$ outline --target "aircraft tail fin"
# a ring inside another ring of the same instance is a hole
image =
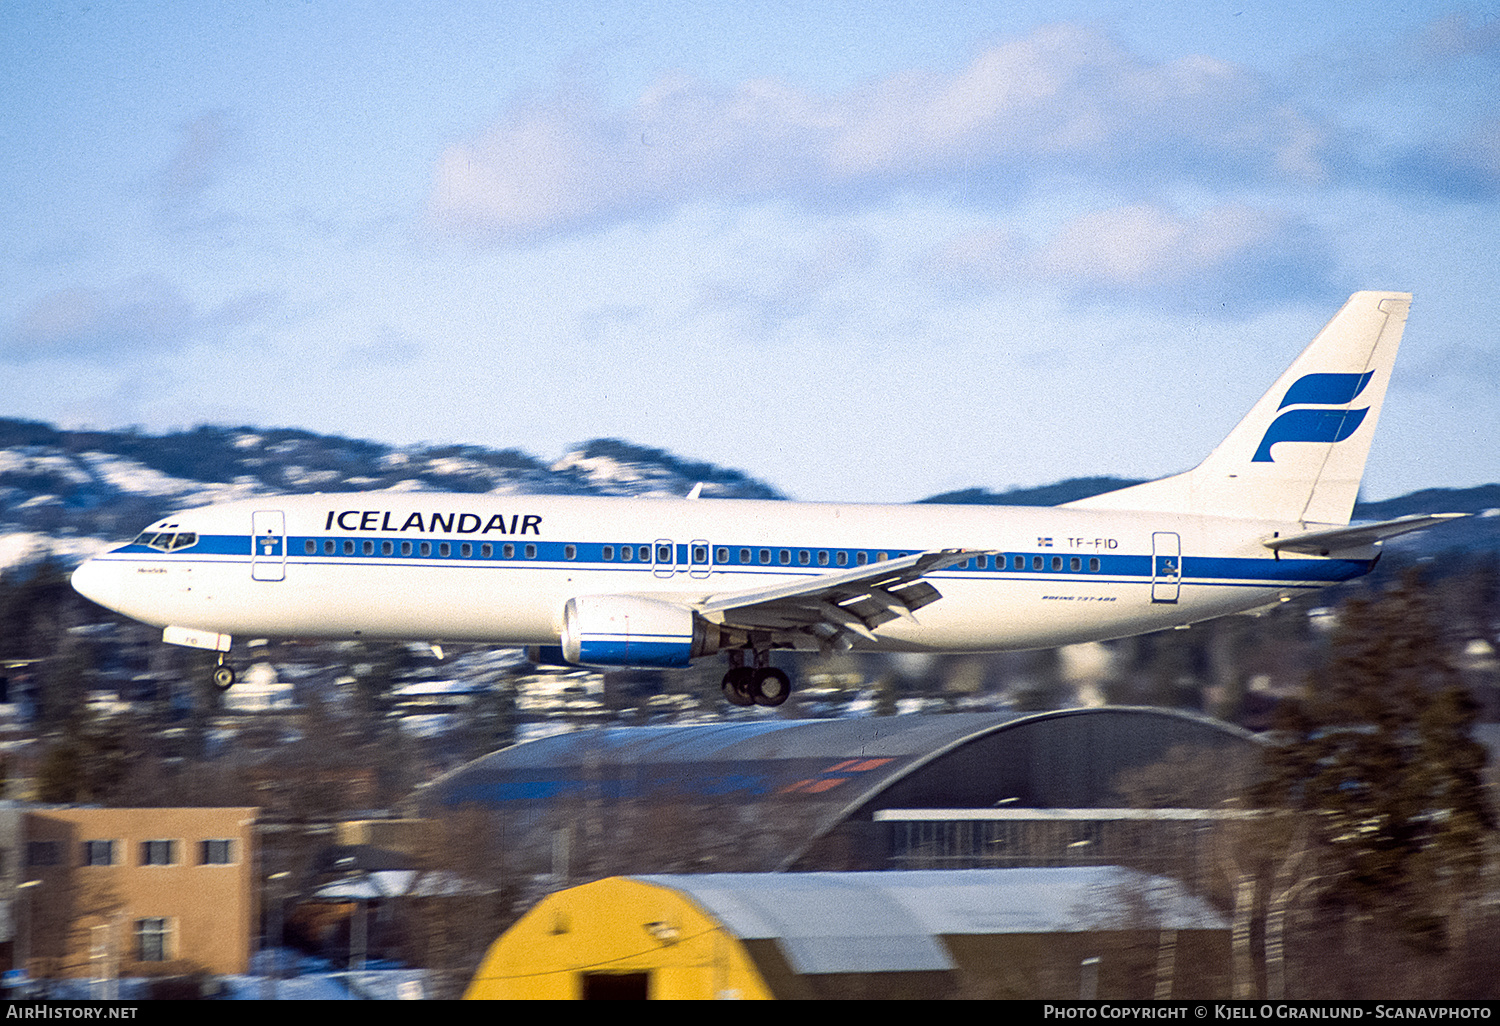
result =
[[[1185,473],[1066,504],[1074,508],[1156,511],[1341,525],[1349,522],[1410,305],[1410,293],[1356,292],[1203,464]]]

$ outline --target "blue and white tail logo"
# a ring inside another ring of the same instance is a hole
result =
[[[1352,410],[1301,408],[1279,414],[1267,430],[1251,462],[1273,462],[1272,447],[1282,442],[1338,443],[1353,435],[1365,418],[1369,408]],[[1369,371],[1362,374],[1316,373],[1305,375],[1292,384],[1278,407],[1343,406],[1353,401],[1367,386],[1375,371]]]

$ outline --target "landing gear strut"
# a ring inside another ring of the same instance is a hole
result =
[[[755,667],[744,666],[745,650],[732,650],[728,653],[730,664],[721,685],[726,700],[736,706],[759,705],[773,708],[784,703],[791,692],[790,679],[785,672],[769,665],[769,649],[756,649],[755,654]]]
[[[220,653],[218,657],[218,661],[211,676],[211,684],[220,691],[224,691],[231,687],[236,681],[236,672],[233,666],[226,662],[224,654]]]

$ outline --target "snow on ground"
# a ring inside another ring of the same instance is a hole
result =
[[[174,495],[200,488],[199,483],[170,476],[129,458],[101,452],[86,452],[80,458],[98,478],[117,490],[131,494],[152,495]]]
[[[112,546],[120,544],[129,539],[106,540],[80,537],[62,537],[56,538],[34,532],[0,533],[0,570],[35,563],[50,556],[71,567],[80,563],[85,559]]]

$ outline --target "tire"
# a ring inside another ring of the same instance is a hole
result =
[[[754,704],[769,707],[778,707],[786,701],[791,691],[790,679],[786,673],[774,667],[768,667],[754,671],[752,690]]]
[[[755,699],[752,691],[754,671],[746,667],[731,667],[724,676],[721,686],[725,698],[730,704],[743,707],[754,705]]]
[[[221,691],[226,690],[235,683],[236,675],[233,667],[227,664],[221,664],[215,667],[211,677],[211,681],[214,687]]]

